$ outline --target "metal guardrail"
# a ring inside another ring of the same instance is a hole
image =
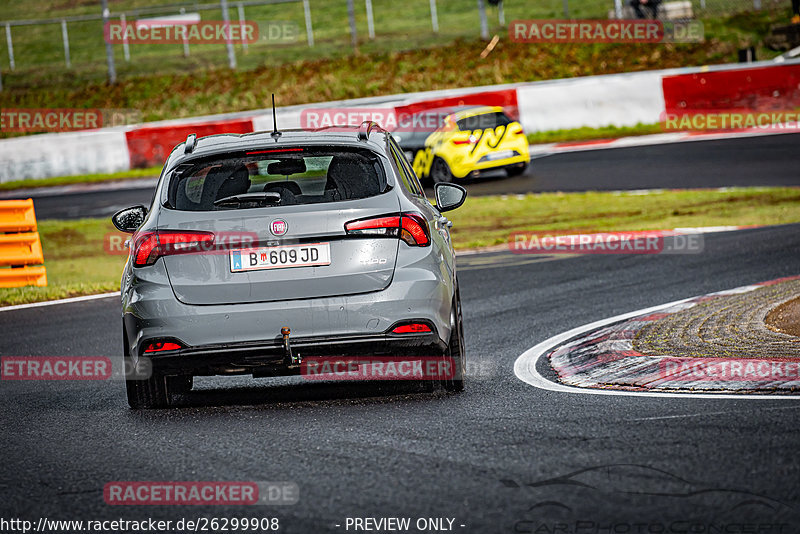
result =
[[[47,286],[46,271],[44,265],[43,251],[35,217],[33,202],[30,198],[26,200],[14,200],[0,201],[0,287]]]
[[[196,11],[220,10],[220,2],[202,4],[192,3],[183,3],[143,8],[136,8],[114,12],[109,12],[108,18],[118,18],[123,15],[135,18],[146,15],[153,15],[166,13],[173,14],[183,9],[190,9]],[[0,26],[10,25],[15,26],[53,24],[59,24],[63,21],[70,22],[81,22],[97,20],[103,20],[103,14],[97,14],[68,16],[55,18],[9,20],[0,21]],[[241,4],[244,7],[302,2],[302,0],[245,0],[239,1],[231,0],[230,5],[235,7]]]
[[[225,0],[210,3],[184,3],[124,10],[94,14],[67,16],[56,18],[10,20],[0,21],[0,27],[4,28],[9,67],[12,71],[16,69],[12,28],[17,27],[49,25],[60,25],[61,37],[66,67],[72,68],[68,23],[100,21],[106,23],[112,20],[119,20],[123,22],[129,19],[136,19],[146,15],[175,14],[187,11],[222,11],[222,18],[227,20],[229,8],[234,8],[238,11],[239,24],[245,23],[245,7],[302,3],[303,7],[308,47],[314,47],[313,29],[311,23],[310,0],[233,0],[229,3]],[[110,79],[113,83],[117,77],[113,64],[113,54],[108,58]],[[236,68],[236,62],[231,44],[228,42],[229,67]],[[123,44],[126,62],[130,60],[128,45]],[[0,77],[0,92],[4,88]],[[184,55],[189,55],[186,47]]]

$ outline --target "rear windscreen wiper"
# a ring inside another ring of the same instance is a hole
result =
[[[232,205],[239,206],[245,204],[255,204],[259,205],[272,204],[279,204],[281,201],[281,195],[276,192],[260,192],[256,193],[248,193],[229,196],[215,201],[213,205],[217,206]]]

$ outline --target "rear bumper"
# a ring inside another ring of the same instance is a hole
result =
[[[164,374],[174,374],[191,373],[197,375],[237,374],[253,374],[257,376],[280,376],[300,374],[300,365],[287,365],[286,354],[281,340],[189,347],[179,350],[155,354],[145,354],[152,364],[152,368]],[[330,357],[351,357],[378,360],[383,357],[399,358],[425,356],[431,357],[443,354],[447,345],[433,332],[425,335],[393,334],[389,333],[355,336],[338,336],[326,338],[290,338],[292,354],[299,358]]]
[[[477,178],[486,174],[500,171],[504,171],[525,168],[530,162],[526,160],[508,164],[505,160],[491,166],[482,165],[480,168],[476,168],[469,172],[464,178]]]
[[[394,355],[409,353],[422,354],[444,348],[450,335],[450,310],[452,299],[452,281],[441,277],[443,273],[433,271],[423,263],[418,266],[413,263],[397,270],[391,284],[385,290],[348,296],[276,301],[272,302],[198,306],[184,304],[177,300],[170,286],[149,281],[125,285],[122,297],[123,318],[126,334],[126,353],[137,358],[151,341],[172,339],[179,341],[186,349],[150,355],[154,367],[196,369],[217,365],[233,365],[273,361],[283,358],[281,327],[290,327],[292,348],[302,356]],[[387,333],[399,321],[418,320],[431,325],[432,333],[424,335]]]
[[[524,166],[529,164],[530,160],[529,154],[525,153],[514,157],[491,161],[477,161],[473,162],[467,161],[463,161],[456,165],[451,165],[451,171],[454,177],[459,178],[476,177],[484,172]]]

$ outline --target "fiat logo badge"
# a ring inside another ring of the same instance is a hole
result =
[[[288,225],[285,220],[279,219],[275,219],[277,220],[272,221],[270,225],[270,230],[273,235],[277,236],[281,236],[285,234],[288,230]]]

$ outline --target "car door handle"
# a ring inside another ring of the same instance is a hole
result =
[[[452,223],[448,218],[444,216],[440,216],[439,218],[438,216],[438,222],[440,226],[443,226],[452,227]]]

